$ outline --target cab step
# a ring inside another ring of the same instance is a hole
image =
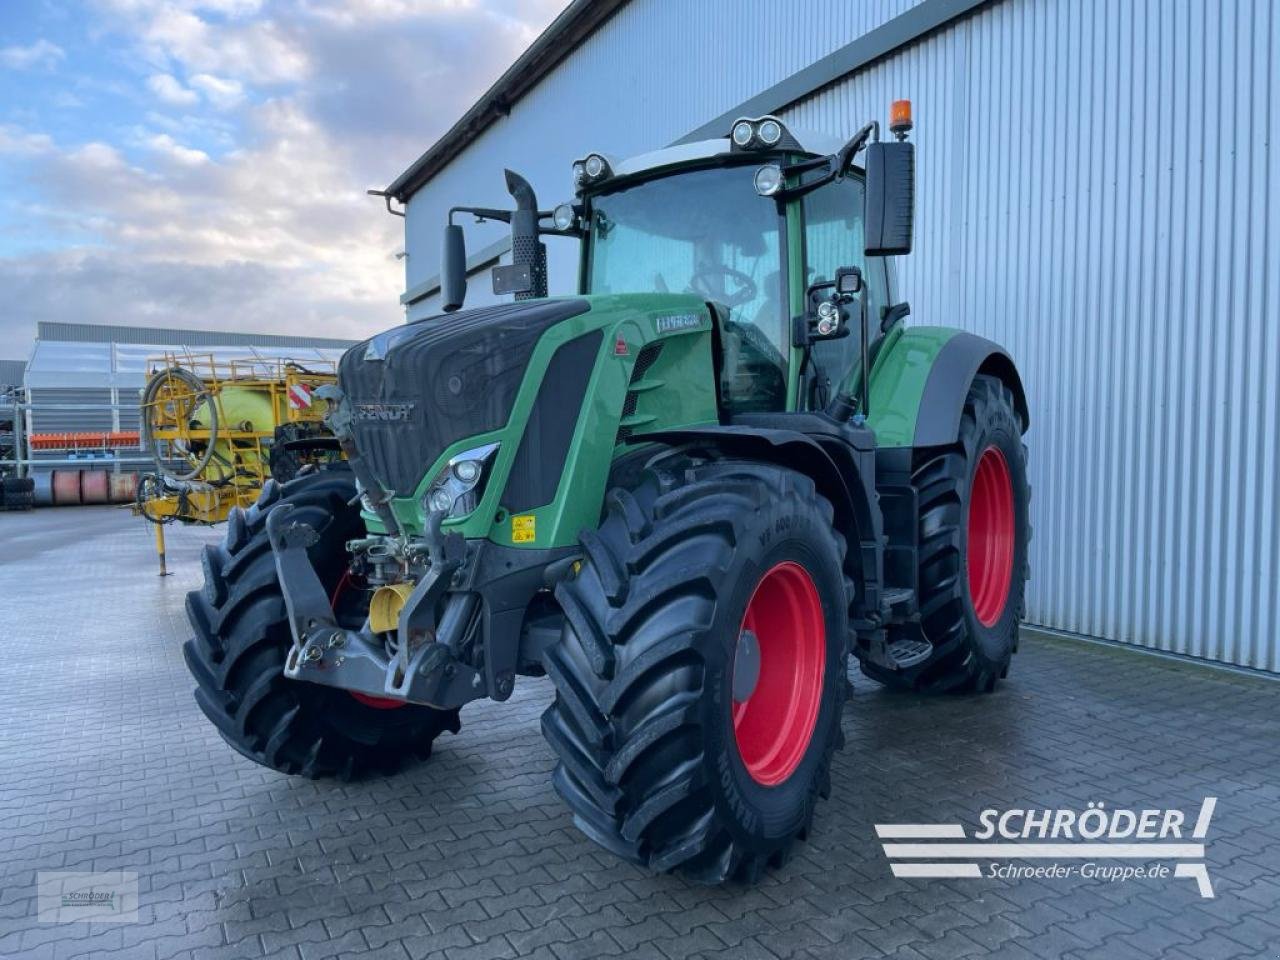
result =
[[[895,641],[885,646],[884,651],[886,657],[894,669],[902,670],[911,668],[927,660],[933,651],[933,644],[927,640],[903,638]]]
[[[885,588],[881,595],[880,602],[880,612],[883,622],[900,622],[912,618],[915,613],[915,591],[910,588]]]

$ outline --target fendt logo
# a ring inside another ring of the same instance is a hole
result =
[[[383,422],[408,420],[414,408],[414,403],[410,402],[401,403],[358,403],[354,405],[357,419],[363,421],[379,421]]]
[[[1194,879],[1202,898],[1214,897],[1205,861],[1205,839],[1217,800],[1207,796],[1194,820],[1178,809],[1109,809],[1104,802],[1090,802],[1084,812],[1067,809],[984,809],[979,816],[979,829],[970,841],[961,823],[878,824],[874,825],[895,877],[927,878],[1058,879],[1073,877],[1111,882],[1131,880],[1161,880],[1171,877]],[[1042,861],[1027,865],[1001,861]]]

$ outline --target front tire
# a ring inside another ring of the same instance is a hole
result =
[[[297,508],[297,520],[311,524],[320,537],[308,554],[327,590],[335,597],[339,616],[361,619],[368,602],[359,591],[345,590],[346,541],[365,534],[358,509],[348,506],[356,491],[349,469],[321,469],[282,485],[269,480],[256,504],[246,512],[237,509],[230,515],[224,544],[206,547],[202,559],[205,575],[204,587],[187,595],[186,608],[195,636],[184,644],[184,657],[196,684],[196,703],[231,747],[251,760],[282,772],[315,778],[333,776],[349,779],[372,773],[391,773],[408,760],[429,757],[434,739],[444,731],[459,731],[458,711],[360,697],[343,690],[286,678],[282,671],[292,639],[272,551],[265,529],[267,512],[285,501]]]
[[[1007,673],[1017,645],[1028,569],[1029,497],[1022,429],[1010,389],[994,376],[976,375],[963,407],[958,442],[950,447],[918,451],[912,480],[919,493],[919,627],[889,629],[920,631],[934,646],[929,659],[907,670],[895,671],[863,661],[860,668],[868,676],[891,687],[928,692],[957,691],[990,692]]]
[[[756,879],[766,866],[784,863],[796,841],[808,835],[817,798],[829,794],[831,753],[841,744],[840,715],[847,693],[848,589],[844,575],[845,541],[832,527],[832,508],[803,474],[770,465],[739,462],[684,463],[650,469],[635,490],[612,490],[601,529],[583,535],[584,557],[579,573],[556,590],[566,618],[562,638],[545,654],[545,666],[558,694],[542,718],[543,732],[559,759],[553,781],[584,833],[614,853],[658,871],[677,869],[703,882]]]

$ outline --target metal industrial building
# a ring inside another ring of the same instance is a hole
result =
[[[545,209],[571,195],[570,163],[593,149],[624,157],[687,140],[726,135],[733,117],[773,112],[789,123],[847,135],[901,96],[914,101],[918,172],[916,250],[898,262],[901,296],[911,302],[914,322],[960,326],[1006,345],[1020,366],[1029,392],[1033,538],[1027,620],[1047,628],[1280,672],[1280,486],[1275,483],[1280,422],[1280,167],[1273,143],[1280,125],[1280,14],[1268,0],[1096,0],[802,0],[784,4],[745,0],[577,0],[450,130],[387,189],[406,209],[406,311],[411,320],[437,312],[440,228],[454,203],[507,206],[501,171],[507,165],[529,177]],[[496,263],[507,247],[500,225],[467,227],[472,268]],[[549,239],[551,292],[574,291],[577,249]],[[475,276],[468,306],[491,301],[486,278]]]

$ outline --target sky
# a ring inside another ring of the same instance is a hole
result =
[[[401,321],[403,223],[364,190],[384,187],[439,137],[551,22],[564,0],[0,0],[0,358],[26,358],[39,319],[360,337]]]

